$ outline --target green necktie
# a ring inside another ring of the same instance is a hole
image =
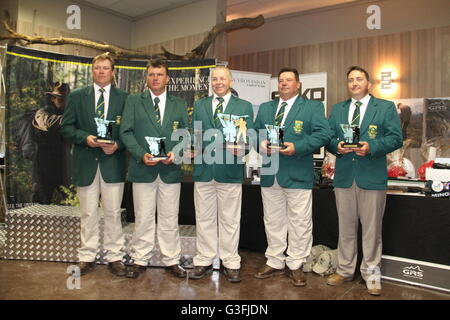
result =
[[[280,126],[282,122],[283,117],[285,112],[285,108],[287,104],[287,102],[282,102],[281,106],[275,118],[275,126]]]
[[[96,108],[96,113],[97,117],[102,118],[104,118],[104,110],[105,112],[104,103],[104,97],[103,92],[104,94],[105,90],[104,88],[100,88],[99,90],[101,94],[97,103]]]
[[[219,101],[219,104],[216,106],[214,114],[214,121],[216,128],[220,127],[221,123],[220,124],[220,120],[218,117],[218,113],[223,113],[223,106],[224,98],[220,97],[215,98]]]
[[[160,99],[157,97],[154,98],[154,103],[155,115],[157,123],[160,124],[161,120],[160,119],[160,114],[159,105]]]
[[[362,102],[360,101],[356,101],[355,104],[355,108],[352,119],[351,124],[351,125],[355,125],[359,126],[360,118],[360,107],[362,104]]]

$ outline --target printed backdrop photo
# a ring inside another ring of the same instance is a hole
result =
[[[16,208],[35,203],[48,204],[73,204],[75,191],[71,183],[70,169],[71,147],[62,137],[59,131],[64,105],[58,106],[51,98],[58,94],[64,95],[77,88],[92,84],[91,63],[92,57],[80,57],[9,46],[7,50],[5,79],[6,85],[6,115],[5,119],[6,133],[6,180],[7,200],[9,208]],[[168,93],[184,98],[188,103],[188,109],[191,114],[194,101],[208,95],[209,78],[210,68],[215,67],[215,58],[201,61],[168,61],[170,81],[168,85]],[[130,94],[137,93],[146,89],[145,72],[146,61],[132,61],[116,60],[116,67],[115,85]],[[184,172],[188,175],[191,169],[188,165],[184,165]]]

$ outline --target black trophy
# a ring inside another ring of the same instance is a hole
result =
[[[268,139],[267,149],[271,150],[282,150],[287,148],[284,144],[284,127],[280,126],[270,125],[265,125],[267,130],[267,141]]]
[[[150,159],[154,161],[167,160],[168,158],[166,151],[165,144],[165,140],[164,142],[165,137],[157,138],[159,137],[145,137],[149,147],[149,152],[153,157]]]
[[[97,137],[93,140],[99,143],[112,144],[116,143],[112,137],[113,125],[116,121],[111,121],[100,118],[95,118],[95,120],[97,127]]]
[[[343,148],[358,148],[362,146],[359,142],[360,136],[360,129],[358,125],[341,124],[341,128],[343,129],[344,133],[344,142],[342,145]]]

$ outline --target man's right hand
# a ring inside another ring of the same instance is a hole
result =
[[[101,145],[101,144],[95,141],[96,136],[90,135],[86,138],[86,141],[89,147],[93,148],[100,147]]]
[[[143,163],[148,166],[156,166],[158,164],[159,160],[158,161],[152,160],[153,156],[151,154],[147,153],[145,153],[142,159]]]
[[[260,143],[260,151],[265,154],[269,155],[271,154],[271,150],[267,148],[267,146],[269,142],[268,140],[265,140]]]
[[[343,149],[342,144],[346,143],[344,141],[340,141],[338,144],[337,149],[340,154],[347,154],[353,152],[353,148],[344,148]]]

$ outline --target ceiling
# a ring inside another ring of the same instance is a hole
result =
[[[259,14],[263,14],[266,19],[272,17],[304,11],[326,7],[351,2],[359,0],[226,0],[227,6],[227,20],[243,17],[253,17]],[[144,1],[140,0],[78,0],[76,2],[100,9],[110,13],[113,13],[134,21],[146,17],[183,6],[201,0],[148,0]]]

